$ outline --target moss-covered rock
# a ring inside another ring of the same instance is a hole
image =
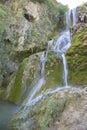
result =
[[[87,84],[87,66],[86,68],[87,64],[87,57],[86,59],[87,55],[87,25],[83,23],[80,23],[76,25],[73,30],[77,30],[76,32],[74,31],[74,33],[72,37],[72,44],[70,48],[67,53],[67,57],[69,69],[69,83],[72,84],[77,84],[79,85],[83,84]]]
[[[26,97],[28,93],[29,95],[29,91],[33,88],[30,87],[32,87],[31,85],[34,79],[35,73],[36,75],[36,69],[37,71],[36,67],[38,63],[39,54],[35,54],[33,55],[28,58],[24,59],[22,63],[20,64],[18,69],[9,80],[9,84],[6,91],[7,94],[4,95],[6,95],[5,98],[12,102],[19,103],[19,102],[23,102],[23,101]],[[37,75],[38,77],[38,74]]]
[[[59,57],[52,53],[49,53],[48,56],[48,58],[46,62],[45,71],[45,81],[43,85],[41,91],[40,89],[40,93],[43,93],[47,91],[52,89],[53,88],[57,87],[58,86],[63,86],[64,85],[63,78],[63,66],[61,58],[60,60]]]
[[[20,97],[23,90],[22,89],[22,80],[24,69],[25,69],[26,61],[24,60],[20,65],[17,73],[15,79],[14,84],[11,91],[9,98],[10,101],[18,102]]]
[[[19,103],[23,102],[24,100],[28,99],[30,93],[37,83],[38,81],[41,77],[41,71],[42,67],[41,69],[40,56],[41,56],[43,52],[39,53],[37,53],[33,55],[32,55],[28,58],[24,59],[19,66],[17,71],[11,75],[9,79],[9,83],[6,89],[6,92],[4,89],[5,95],[3,98],[8,100],[12,102]],[[62,72],[63,65],[61,61],[57,56],[52,53],[49,53],[48,55],[48,59],[46,59],[45,70],[45,80],[43,85],[42,88],[39,93],[35,93],[38,94],[40,94],[45,92],[53,88],[58,86],[62,86],[63,84],[63,70]]]
[[[50,96],[49,96],[44,100],[43,100],[34,106],[26,109],[21,109],[21,111],[14,115],[14,116],[11,122],[10,123],[11,128],[14,130],[22,130],[26,128],[26,130],[50,130],[50,129],[54,130],[58,129],[65,130],[72,130],[76,128],[78,130],[81,128],[87,128],[86,122],[87,120],[87,115],[85,115],[87,102],[87,98],[85,89],[83,89],[79,91],[79,89],[73,88],[72,89],[70,88],[71,89],[62,90],[53,94]]]

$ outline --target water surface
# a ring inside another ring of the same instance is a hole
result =
[[[18,106],[12,103],[5,101],[1,101],[0,99],[0,130],[10,130],[8,126],[9,122],[12,117],[13,114],[17,111],[18,107]]]

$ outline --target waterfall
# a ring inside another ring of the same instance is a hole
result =
[[[75,26],[77,21],[76,16],[76,8],[72,8],[74,9],[68,11],[67,13],[66,11],[66,29],[68,29],[73,26]]]
[[[45,68],[45,63],[46,61],[45,54],[44,51],[40,58],[41,66],[41,77],[44,78]]]
[[[50,47],[53,43],[53,40],[49,40],[51,41],[48,41],[48,46],[47,47],[46,54],[45,58],[47,59],[48,54]]]
[[[64,81],[64,85],[67,86],[68,85],[67,81],[68,73],[67,64],[65,56],[65,53],[67,50],[71,45],[70,32],[69,30],[65,30],[67,31],[63,32],[57,40],[57,41],[54,46],[54,49],[53,49],[56,54],[57,52],[57,54],[61,59],[62,57],[64,71],[63,74]]]
[[[66,59],[64,54],[62,54],[63,63],[64,67],[64,82],[65,86],[68,86],[67,79],[68,75],[68,71],[67,66]]]
[[[33,89],[28,100],[26,104],[26,106],[28,106],[32,103],[33,97],[34,97],[37,92],[38,94],[38,92],[41,88],[44,82],[44,77],[40,78],[42,79],[39,79],[37,83]]]
[[[40,57],[41,70],[41,74],[40,78],[37,83],[32,90],[29,97],[28,98],[28,102],[27,100],[26,106],[31,106],[34,100],[34,102],[36,102],[41,98],[39,97],[38,97],[34,99],[33,99],[36,94],[36,92],[37,94],[43,85],[44,81],[45,77],[44,79],[45,75],[44,77],[45,73],[45,65],[47,58],[50,46],[52,45],[53,41],[54,40],[50,40],[48,43],[47,50],[46,49],[46,53],[45,55],[44,51]],[[26,107],[25,108],[26,110]]]
[[[41,71],[41,76],[37,83],[34,87],[29,97],[28,101],[26,105],[27,105],[31,104],[32,100],[36,93],[38,93],[42,86],[44,82],[44,78],[45,68],[45,61],[46,63],[45,57],[45,53],[43,51],[43,53],[40,57]]]
[[[71,24],[71,10],[70,10],[66,12],[66,29],[70,29],[69,28]]]
[[[73,26],[75,26],[77,21],[76,16],[76,8],[74,8],[72,9],[73,19]]]
[[[48,53],[50,49],[50,47],[52,44],[53,48],[51,48],[52,50],[52,52],[56,53],[58,57],[60,57],[62,59],[63,67],[63,73],[64,85],[61,89],[61,87],[59,87],[54,90],[53,90],[48,93],[47,94],[48,95],[57,91],[62,90],[62,88],[69,88],[67,78],[68,80],[68,70],[67,63],[65,55],[66,52],[71,45],[70,30],[68,29],[72,27],[70,26],[74,26],[76,23],[76,9],[71,9],[73,10],[69,10],[66,14],[66,30],[62,32],[60,36],[58,38],[54,45],[53,44],[53,40],[50,40],[48,43],[47,49],[45,54],[43,51],[43,53],[40,57],[41,71],[41,76],[37,83],[34,87],[30,95],[27,104],[26,102],[26,106],[30,106],[35,103],[36,103],[44,97],[45,99],[46,95],[46,94],[40,96],[38,96],[35,98],[33,97],[37,94],[35,93],[38,93],[42,86],[43,86],[45,77],[45,64],[47,59]]]

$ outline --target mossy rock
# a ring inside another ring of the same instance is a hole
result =
[[[24,128],[24,124],[26,125],[26,129],[35,130],[48,130],[49,126],[54,124],[54,122],[60,120],[60,118],[64,110],[65,111],[67,108],[67,106],[69,102],[69,98],[65,93],[64,97],[61,97],[60,94],[56,93],[57,94],[52,94],[54,95],[50,96],[44,100],[32,107],[28,109],[22,110],[18,113],[14,115],[14,117],[10,123],[10,127],[14,130],[18,130],[20,129],[22,130]],[[19,121],[22,124],[20,125],[19,126]],[[29,119],[28,117],[29,115]]]
[[[37,72],[39,59],[40,55],[40,53],[37,53],[33,55],[28,58],[26,58],[22,61],[24,62],[21,62],[17,71],[14,76],[15,76],[14,82],[11,87],[11,89],[9,93],[10,93],[8,99],[9,101],[17,103],[22,103],[27,96],[28,96],[32,89],[35,84],[33,83],[36,83],[38,76],[39,78],[39,73]],[[10,84],[10,81],[9,82]],[[8,86],[9,88],[9,85]]]
[[[63,86],[64,85],[63,78],[63,66],[62,61],[59,57],[52,53],[49,53],[48,56],[48,58],[46,62],[45,73],[45,83],[43,85],[41,91],[40,89],[40,93],[43,93],[58,86]]]
[[[25,67],[25,66],[27,62],[27,60],[24,60],[20,65],[17,73],[15,79],[14,84],[11,91],[10,95],[8,99],[9,101],[17,103],[19,100],[21,96],[21,94],[23,90],[21,89],[23,89],[22,86],[22,78]]]
[[[83,125],[84,127],[84,124],[87,129],[87,124],[85,124],[87,121],[87,115],[85,114],[86,110],[86,106],[87,102],[86,99],[87,95],[85,89],[80,89],[81,91],[80,90],[79,92],[79,88],[73,88],[75,87],[59,91],[53,94],[48,96],[44,99],[43,99],[38,103],[31,107],[27,107],[27,109],[22,109],[18,112],[15,114],[10,123],[10,125],[11,129],[16,130],[24,130],[26,127],[26,130],[42,130],[59,129],[59,128],[62,130],[73,130],[73,128],[77,128],[78,126],[78,122],[80,119],[80,126],[83,122],[84,123]],[[77,129],[79,130],[79,128]]]
[[[71,84],[78,85],[87,84],[87,57],[86,59],[87,55],[87,25],[84,24],[84,25],[80,31],[81,32],[77,31],[74,35],[73,33],[72,41],[72,45],[70,49],[68,51],[66,55],[67,55],[68,64],[69,72],[69,83]],[[78,26],[77,24],[76,26]]]

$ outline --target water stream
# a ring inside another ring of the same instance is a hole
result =
[[[76,8],[74,8],[72,9],[67,12],[66,13],[66,29],[72,28],[71,27],[76,25],[77,21],[76,10]]]

